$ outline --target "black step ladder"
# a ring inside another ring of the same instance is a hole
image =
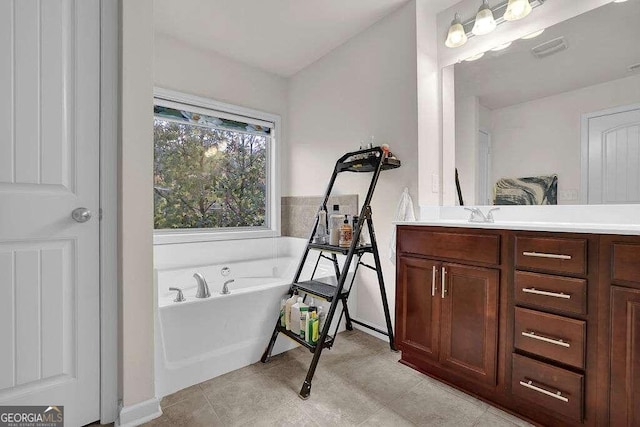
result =
[[[269,361],[278,334],[282,333],[310,350],[313,354],[313,358],[299,395],[303,400],[310,396],[311,383],[323,349],[332,347],[334,343],[340,323],[344,314],[347,331],[352,329],[354,323],[388,336],[391,350],[396,351],[391,320],[381,267],[379,252],[372,220],[370,203],[381,171],[400,167],[400,161],[381,147],[375,147],[345,154],[337,161],[320,209],[326,211],[327,203],[337,177],[341,172],[373,173],[370,185],[360,213],[360,218],[353,231],[351,247],[346,248],[325,244],[313,243],[320,216],[316,216],[316,220],[290,289],[289,295],[295,291],[323,299],[331,304],[317,342],[314,346],[280,325],[280,318],[276,323],[271,339],[261,359],[264,364]],[[388,331],[384,331],[354,319],[349,314],[347,303],[358,269],[361,265],[376,272]],[[321,258],[333,262],[337,281],[337,286],[314,280],[314,276]],[[310,250],[320,251],[310,280],[300,282],[300,278]],[[359,245],[360,238],[365,220],[371,243],[366,245]],[[328,334],[338,306],[340,301],[342,309],[333,335]],[[371,252],[374,260],[374,267],[361,261],[362,256]],[[347,287],[345,287],[353,257],[357,257],[353,274]],[[336,254],[345,254],[346,258],[341,270]]]

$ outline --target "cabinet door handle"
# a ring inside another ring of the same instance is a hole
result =
[[[521,334],[526,337],[538,340],[556,345],[568,348],[570,347],[570,344],[560,339],[554,339],[540,335],[538,335],[534,332],[532,331],[528,331],[526,332],[522,332]]]
[[[445,299],[446,289],[446,273],[447,275],[446,268],[444,267],[442,267],[441,286],[441,298]]]
[[[436,268],[435,264],[432,268],[432,285],[431,289],[432,297],[435,296],[436,290]]]
[[[561,391],[552,392],[544,389],[540,387],[533,385],[531,380],[526,381],[521,381],[519,382],[521,386],[528,388],[537,392],[554,398],[560,400],[564,402],[569,402],[568,398],[562,395]]]
[[[558,298],[569,299],[572,297],[568,294],[552,292],[548,291],[540,290],[533,288],[522,288],[522,291],[526,293],[536,294],[537,295],[541,295]]]
[[[533,257],[546,258],[557,259],[566,260],[570,260],[573,258],[569,255],[557,254],[548,253],[530,252],[522,252],[523,256]]]

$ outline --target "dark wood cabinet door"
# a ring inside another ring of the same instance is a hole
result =
[[[445,287],[441,291],[442,314],[441,319],[441,332],[440,363],[473,380],[488,385],[496,385],[498,341],[499,270],[451,264],[442,264],[441,273]]]
[[[402,351],[409,351],[416,357],[438,361],[438,347],[439,301],[435,296],[439,290],[438,281],[438,274],[440,263],[428,260],[403,256],[399,258],[397,269],[396,322],[397,344]]]
[[[640,426],[640,290],[612,286],[611,337],[611,381],[610,426]]]

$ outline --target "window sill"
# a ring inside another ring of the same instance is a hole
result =
[[[230,230],[226,231],[222,230],[210,231],[158,231],[154,232],[153,243],[155,245],[178,244],[217,241],[246,239],[267,238],[280,237],[280,232],[275,230],[267,229],[261,229],[259,230]]]

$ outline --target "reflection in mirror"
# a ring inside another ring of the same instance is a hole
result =
[[[455,64],[456,163],[459,204],[472,205],[513,204],[609,204],[640,203],[640,0],[611,3],[551,27],[536,37],[517,40],[505,49],[487,52],[479,59]]]

